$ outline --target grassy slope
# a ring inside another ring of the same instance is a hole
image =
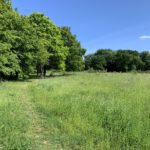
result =
[[[30,146],[32,150],[33,145],[37,145],[39,149],[46,149],[43,145],[49,145],[48,149],[72,149],[98,149],[107,150],[111,149],[118,150],[122,149],[126,150],[129,149],[150,150],[150,101],[150,78],[149,74],[95,74],[81,73],[76,75],[66,77],[54,78],[42,80],[34,80],[33,82],[25,83],[5,83],[0,86],[0,118],[2,118],[0,124],[0,147],[7,147],[14,146],[14,149],[24,145],[24,149],[28,149]],[[23,94],[23,101],[20,100]],[[8,138],[14,136],[17,138]]]

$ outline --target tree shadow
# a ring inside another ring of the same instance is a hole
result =
[[[71,76],[76,74],[73,72],[61,73],[57,72],[52,74],[51,74],[44,76],[46,77],[41,77],[34,74],[30,75],[29,81],[31,79],[35,80],[33,79],[47,79],[59,77],[66,77]]]
[[[16,80],[4,80],[1,82],[17,82],[15,83],[20,82],[33,82],[33,80],[38,80],[43,79],[41,80],[46,79],[56,78],[63,77],[67,77],[71,76],[76,75],[75,72],[71,72],[63,73],[55,72],[55,73],[47,75],[44,77],[39,77],[35,74],[32,74],[28,77],[30,78],[23,78],[25,79],[21,78],[20,78]]]

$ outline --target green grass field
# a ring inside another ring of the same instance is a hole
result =
[[[0,83],[0,150],[70,150],[150,150],[150,74],[142,74],[128,73],[124,74],[118,73],[76,73],[69,76],[56,77],[47,79],[38,79],[21,82],[10,82]]]

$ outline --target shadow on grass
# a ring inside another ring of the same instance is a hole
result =
[[[25,79],[20,79],[13,81],[16,82],[32,82],[32,80],[43,79],[41,80],[46,79],[55,78],[62,77],[66,77],[75,75],[75,73],[73,72],[61,73],[57,72],[49,75],[44,76],[46,77],[40,77],[34,74],[30,75],[29,78]]]
[[[14,82],[32,82],[33,80],[42,79],[40,80],[46,79],[55,78],[62,77],[66,77],[71,76],[76,74],[73,72],[69,72],[64,74],[60,73],[55,73],[48,75],[47,75],[44,77],[38,77],[37,75],[33,74],[30,75],[29,78],[21,79],[21,78],[17,80],[4,80],[3,82],[7,81],[5,82],[9,81]]]
[[[44,76],[46,77],[39,77],[34,74],[32,75],[30,75],[29,79],[47,79],[57,77],[66,77],[71,76],[76,74],[73,72],[69,72],[64,74],[62,73],[56,73],[58,72],[48,75]]]

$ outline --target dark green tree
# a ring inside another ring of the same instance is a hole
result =
[[[108,49],[100,49],[93,54],[87,55],[85,58],[85,63],[86,69],[88,69],[92,68],[96,70],[103,70],[112,71],[125,72],[135,70],[142,70],[143,68],[148,69],[149,68],[148,65],[150,61],[149,57],[149,53],[145,52],[147,53],[144,52],[140,54],[138,51],[128,50],[119,50],[115,51]],[[144,59],[141,59],[142,58]],[[147,68],[146,67],[147,65]]]
[[[106,62],[106,65],[104,67],[105,70],[110,71],[114,71],[115,69],[115,56],[116,52],[110,49],[101,49],[97,50],[98,51],[94,54],[97,56],[100,56],[104,58]]]
[[[150,70],[150,52],[146,51],[140,53],[141,60],[142,60],[144,64],[142,69],[143,71]]]
[[[88,71],[88,69],[101,70],[105,70],[107,64],[105,58],[103,56],[99,55],[94,55],[96,54],[92,55],[94,54],[90,54],[86,56],[85,59],[85,67]]]
[[[84,60],[85,64],[85,70],[93,69],[92,64],[92,60],[94,56],[94,54],[90,54],[86,55]]]
[[[115,65],[116,63],[116,71],[126,72],[128,71],[137,70],[141,70],[141,69],[143,65],[143,63],[139,56],[139,53],[137,51],[127,50],[118,50],[116,54]]]

